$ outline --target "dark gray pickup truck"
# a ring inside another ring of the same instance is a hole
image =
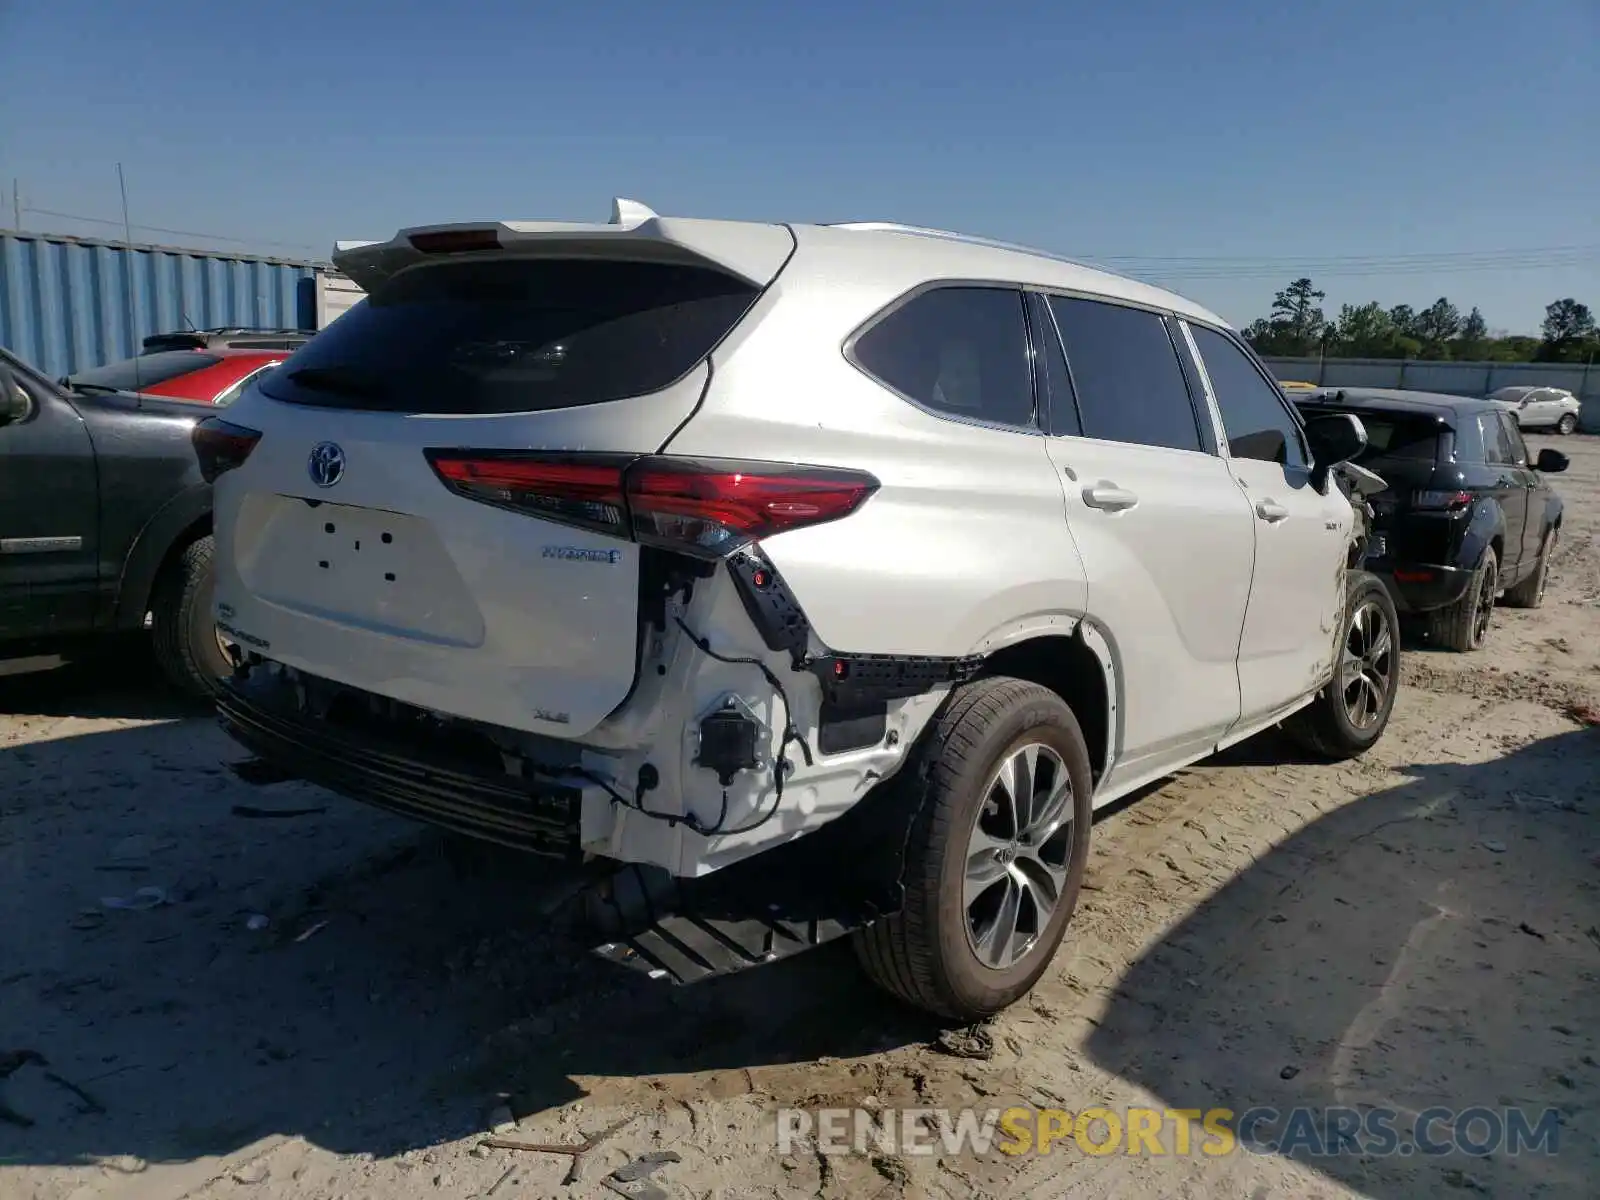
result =
[[[215,412],[208,404],[61,388],[0,349],[0,675],[56,665],[95,647],[110,635],[149,629],[161,669],[184,691],[205,699],[231,667],[211,614],[211,488],[201,474],[190,437],[195,422]]]

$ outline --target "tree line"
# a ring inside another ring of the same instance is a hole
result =
[[[1581,363],[1600,360],[1600,335],[1591,308],[1570,297],[1549,303],[1539,337],[1491,332],[1477,306],[1464,315],[1446,296],[1419,310],[1404,304],[1386,308],[1376,302],[1343,305],[1331,320],[1319,305],[1326,295],[1303,276],[1276,293],[1270,314],[1253,322],[1243,332],[1248,341],[1264,356],[1382,358],[1431,360]]]

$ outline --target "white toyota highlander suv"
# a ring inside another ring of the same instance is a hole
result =
[[[878,983],[929,1011],[964,1020],[996,1012],[1031,989],[1062,939],[1084,873],[1094,810],[1219,749],[1279,723],[1324,756],[1360,755],[1382,735],[1399,678],[1395,611],[1381,583],[1360,571],[1353,505],[1330,471],[1364,447],[1362,426],[1347,415],[1302,424],[1263,366],[1219,317],[1175,295],[1047,255],[954,234],[883,224],[812,226],[669,218],[619,200],[609,224],[510,221],[407,229],[384,243],[341,243],[334,259],[369,295],[194,435],[215,495],[217,621],[239,664],[219,708],[258,782],[297,777],[469,836],[585,862],[632,880],[644,906],[617,904],[606,954],[680,981],[762,961],[844,932]]]

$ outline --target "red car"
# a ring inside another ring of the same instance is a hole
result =
[[[80,372],[61,380],[64,386],[81,391],[137,393],[152,396],[195,401],[220,406],[233,402],[251,380],[285,360],[291,352],[287,349],[257,350],[215,348],[159,351]]]

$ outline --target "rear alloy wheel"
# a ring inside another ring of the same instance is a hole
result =
[[[1486,638],[1498,589],[1498,558],[1492,546],[1485,551],[1464,595],[1455,603],[1432,614],[1430,629],[1432,639],[1441,647],[1460,652],[1470,652],[1481,648]]]
[[[1564,436],[1572,434],[1576,430],[1578,422],[1576,415],[1570,413],[1562,415],[1557,424],[1556,429],[1559,434]]]
[[[1381,581],[1367,572],[1350,573],[1338,660],[1333,677],[1312,702],[1285,720],[1283,728],[1297,742],[1320,756],[1339,761],[1365,753],[1381,736],[1391,715],[1399,678],[1398,617],[1392,597]]]
[[[1542,606],[1547,587],[1550,561],[1557,547],[1558,531],[1553,527],[1546,533],[1541,546],[1536,566],[1533,573],[1515,587],[1507,590],[1502,598],[1506,606],[1534,609]]]
[[[906,844],[903,907],[856,934],[857,957],[875,983],[915,1006],[945,1018],[971,1022],[994,1014],[1024,996],[1047,969],[1075,908],[1087,860],[1091,820],[1092,774],[1087,750],[1075,714],[1057,694],[1035,683],[993,676],[962,687],[935,722],[915,762],[907,765],[908,799],[919,805]]]

